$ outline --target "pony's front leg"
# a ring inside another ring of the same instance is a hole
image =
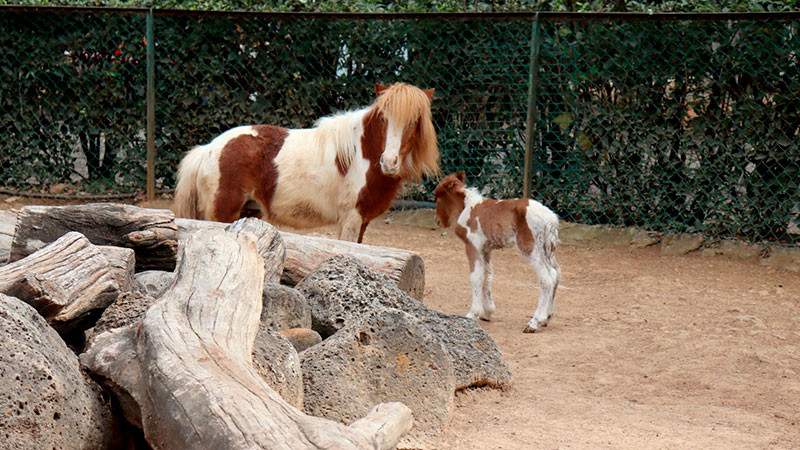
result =
[[[474,319],[483,315],[483,300],[485,273],[485,262],[483,258],[483,253],[478,251],[471,242],[466,241],[466,249],[470,267],[470,281],[472,293],[472,303],[471,308],[466,317]]]
[[[362,219],[359,213],[354,209],[339,214],[339,219],[337,223],[337,239],[354,242],[358,241],[362,223]]]
[[[484,277],[482,291],[482,312],[479,317],[484,320],[490,321],[496,308],[494,303],[491,291],[491,285],[493,277],[493,267],[491,258],[492,256],[491,250],[484,251]]]

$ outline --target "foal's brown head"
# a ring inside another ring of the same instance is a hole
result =
[[[450,228],[451,220],[455,217],[456,219],[463,209],[465,200],[465,175],[464,170],[460,172],[446,176],[437,186],[434,191],[437,207],[436,213],[437,217],[437,223],[446,228]]]

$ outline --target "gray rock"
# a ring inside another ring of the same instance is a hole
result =
[[[119,328],[130,324],[139,321],[149,307],[156,301],[153,297],[135,291],[120,294],[115,302],[105,309],[93,328],[86,331],[86,342],[90,343],[92,339],[105,331],[115,328]]]
[[[174,281],[176,276],[176,272],[170,272],[153,270],[136,273],[134,276],[134,290],[142,294],[148,295],[156,299],[160,297]]]
[[[303,382],[301,372],[300,359],[297,352],[290,342],[280,334],[267,328],[261,322],[254,342],[253,353],[253,364],[255,369],[271,388],[277,392],[286,402],[298,408],[302,408],[303,402]]]
[[[101,399],[99,388],[82,373],[77,358],[67,347],[58,335],[32,307],[15,298],[0,294],[0,424],[2,448],[101,449],[109,447],[111,436],[111,415],[109,405]]]
[[[314,345],[316,345],[322,342],[321,336],[315,331],[307,328],[292,328],[290,329],[279,330],[278,332],[289,341],[298,353]]]
[[[307,301],[304,295],[295,289],[275,283],[264,283],[263,296],[262,295],[263,305],[261,316],[261,322],[266,325],[269,329],[277,331],[278,330],[296,328],[311,328],[312,320],[311,311]]]
[[[483,385],[501,387],[507,386],[511,376],[499,350],[493,340],[473,319],[432,310],[394,285],[385,274],[368,268],[357,259],[347,256],[336,256],[322,263],[298,285],[297,289],[307,297],[312,313],[312,328],[325,338],[342,328],[359,320],[362,315],[379,307],[395,308],[409,313],[420,319],[444,345],[453,359],[457,389]]]
[[[438,434],[445,423],[453,406],[455,383],[451,359],[443,345],[419,319],[400,310],[380,307],[363,314],[360,320],[351,323],[323,342],[300,353],[305,388],[304,411],[311,415],[323,417],[345,423],[349,423],[365,415],[379,402],[400,401],[413,411],[414,423],[411,433],[400,446],[406,446]]]
[[[673,234],[671,235],[665,235],[660,244],[662,253],[673,255],[681,255],[689,253],[700,248],[705,240],[703,236],[699,234]]]

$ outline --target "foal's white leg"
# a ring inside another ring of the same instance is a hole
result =
[[[546,260],[543,249],[537,244],[532,253],[527,258],[529,263],[536,273],[539,280],[540,288],[540,293],[537,305],[533,316],[525,328],[524,332],[535,332],[541,327],[546,326],[554,307],[553,303],[554,297],[554,292],[558,282],[557,271],[551,271],[551,267]]]
[[[492,254],[490,249],[489,251],[484,252],[484,259],[485,263],[484,278],[482,292],[482,312],[479,317],[484,320],[490,321],[495,310],[495,306],[491,292],[491,285],[493,278],[493,267],[491,258]]]
[[[360,230],[362,219],[356,209],[350,209],[352,210],[340,212],[337,224],[337,239],[354,242],[357,241]]]
[[[483,299],[485,272],[485,262],[483,259],[483,253],[477,250],[472,243],[467,242],[467,255],[469,260],[471,272],[470,273],[470,280],[472,291],[472,303],[471,308],[466,316],[474,319],[483,315],[483,310],[482,305]]]

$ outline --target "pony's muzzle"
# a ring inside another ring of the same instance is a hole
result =
[[[398,175],[400,167],[399,163],[399,159],[396,155],[392,158],[386,158],[382,155],[380,159],[380,163],[382,172],[386,175]]]

